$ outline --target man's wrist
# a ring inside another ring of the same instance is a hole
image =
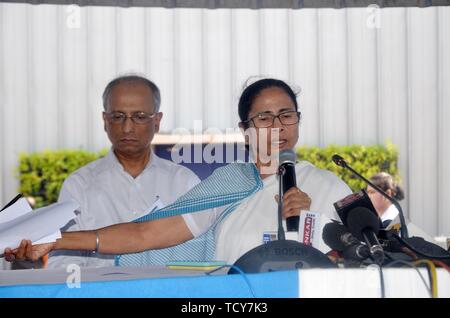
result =
[[[99,237],[99,233],[97,229],[95,232],[95,251],[94,249],[93,253],[97,253],[99,252],[100,242]]]

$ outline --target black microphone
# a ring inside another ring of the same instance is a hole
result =
[[[362,261],[366,259],[370,256],[370,252],[368,247],[362,243],[349,232],[344,225],[337,223],[332,222],[325,225],[323,230],[322,237],[324,241],[331,249],[342,253],[344,259],[347,259],[357,261]]]
[[[361,207],[357,207],[349,212],[347,218],[347,222],[348,228],[352,234],[356,236],[360,241],[365,241],[369,248],[370,253],[375,262],[379,264],[382,264],[384,260],[384,252],[382,246],[378,240],[377,235],[379,231],[379,220],[375,214],[367,208]]]
[[[393,203],[399,212],[399,217],[401,226],[400,229],[400,233],[402,238],[407,238],[409,237],[405,219],[403,211],[398,201],[393,198],[383,191],[382,189],[375,185],[348,165],[344,159],[344,158],[336,154],[332,156],[333,162],[337,165],[344,168],[349,170],[355,175],[371,186],[374,189],[385,197]]]
[[[286,149],[279,152],[279,168],[282,186],[282,190],[283,196],[291,187],[296,187],[296,175],[295,171],[296,155],[294,151],[289,149]],[[286,219],[286,225],[287,231],[298,231],[299,225],[299,216],[292,216],[287,218]]]
[[[235,262],[233,267],[229,270],[228,274],[236,274],[240,272],[236,268],[246,273],[252,273],[269,272],[281,270],[317,267],[326,268],[336,268],[336,265],[324,254],[312,246],[303,244],[293,240],[286,240],[284,236],[284,230],[282,224],[282,195],[291,187],[296,186],[295,173],[295,168],[296,154],[291,150],[284,150],[279,153],[279,165],[278,174],[280,178],[279,184],[278,217],[279,226],[278,231],[279,235],[278,239],[256,247],[250,250],[243,255]],[[295,229],[292,228],[292,221],[289,221],[292,217],[287,218],[287,226],[288,230],[298,230],[299,217],[294,217],[294,221]]]

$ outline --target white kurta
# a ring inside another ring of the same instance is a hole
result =
[[[171,203],[194,186],[200,182],[199,178],[189,169],[159,157],[152,153],[149,162],[146,167],[138,177],[134,178],[125,171],[111,150],[105,157],[97,160],[81,168],[69,176],[65,181],[61,190],[59,198],[60,202],[72,199],[79,203],[80,207],[79,212],[74,222],[67,224],[66,231],[90,230],[105,227],[110,225],[132,221],[139,217],[148,213],[150,208],[158,198],[166,205]],[[114,255],[96,255],[87,251],[61,251],[53,251],[48,263],[49,268],[64,267],[72,263],[81,266],[101,267],[114,265]]]
[[[241,256],[253,248],[263,244],[263,233],[269,231],[277,231],[278,226],[277,209],[277,203],[274,197],[278,192],[278,178],[274,175],[263,180],[264,185],[263,189],[246,199],[223,221],[218,226],[216,232],[216,259],[233,263]],[[320,233],[326,219],[338,219],[333,203],[352,193],[349,187],[340,179],[331,172],[317,168],[308,162],[302,161],[296,165],[297,187],[309,195],[312,200],[310,210],[322,214]],[[216,210],[212,212],[203,212],[185,216],[185,220],[193,235],[197,236],[205,232],[214,221],[220,211]]]

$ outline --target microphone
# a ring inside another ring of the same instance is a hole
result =
[[[405,219],[403,211],[400,205],[397,200],[385,193],[382,189],[375,185],[348,165],[344,159],[344,158],[337,154],[332,156],[332,161],[337,165],[344,168],[349,170],[355,175],[369,185],[374,189],[393,203],[399,212],[399,218],[401,226],[400,229],[400,233],[402,238],[407,238],[409,237]]]
[[[268,242],[250,250],[243,255],[235,262],[233,267],[229,270],[228,274],[235,274],[240,272],[235,269],[238,268],[245,273],[254,273],[269,272],[281,270],[318,267],[323,268],[336,268],[336,266],[327,256],[317,249],[310,245],[303,244],[294,240],[285,240],[284,231],[282,224],[282,195],[291,188],[296,186],[295,171],[296,154],[291,150],[284,150],[279,153],[279,163],[278,174],[280,179],[279,186],[278,215],[278,240]],[[298,231],[299,223],[299,217],[288,217],[286,221],[288,231]]]
[[[347,164],[343,158],[339,155],[336,154],[332,156],[332,159],[335,164],[344,168],[348,167],[347,166]]]
[[[340,252],[342,252],[343,258],[355,261],[362,261],[370,256],[370,252],[368,247],[363,244],[350,233],[347,230],[344,225],[337,223],[329,223],[324,226],[322,237],[324,241],[331,249]]]
[[[371,255],[375,262],[379,264],[382,264],[384,260],[384,252],[382,246],[378,240],[377,235],[379,231],[379,221],[377,217],[373,212],[366,208],[362,207],[357,207],[349,212],[347,218],[347,222],[348,228],[352,234],[356,236],[360,241],[365,241],[369,249]]]
[[[333,162],[339,166],[349,170],[358,177],[363,180],[378,192],[389,200],[395,205],[399,212],[399,217],[401,225],[400,230],[400,237],[393,233],[390,233],[386,243],[386,247],[389,252],[403,252],[403,247],[407,247],[416,254],[429,259],[438,259],[448,263],[450,266],[450,253],[449,253],[437,245],[426,241],[420,237],[409,237],[404,215],[403,211],[398,201],[387,194],[381,189],[372,183],[349,166],[341,156],[336,154],[332,156]],[[368,212],[373,209],[368,204],[367,198],[359,198],[366,196],[363,189],[360,193],[354,194],[347,197],[342,200],[335,203],[335,208],[341,217],[341,213],[345,217],[343,221],[348,227],[352,231],[348,223],[347,210],[353,211],[353,205],[363,205]],[[372,244],[378,242],[377,238],[371,238]],[[353,201],[357,201],[357,203],[353,203]],[[350,204],[346,201],[351,201]],[[376,216],[371,216],[374,217],[378,219]],[[370,234],[368,238],[370,240]],[[361,237],[357,237],[362,240]]]
[[[295,171],[296,155],[294,151],[289,149],[286,149],[279,152],[279,167],[280,175],[282,186],[282,191],[283,195],[291,188],[296,186],[296,175]],[[299,225],[299,216],[292,216],[287,218],[286,219],[286,225],[287,231],[298,231]]]

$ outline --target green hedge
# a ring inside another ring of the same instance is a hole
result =
[[[312,147],[301,147],[297,148],[297,155],[300,160],[306,160],[312,163],[319,168],[326,169],[333,172],[347,183],[354,192],[358,191],[366,186],[364,182],[357,178],[349,171],[334,164],[331,159],[334,154],[340,154],[352,168],[360,173],[367,178],[381,171],[390,173],[396,181],[400,181],[397,163],[398,156],[398,152],[396,148],[392,143],[385,146],[377,145],[369,146],[357,145],[343,146],[331,145],[324,148]]]
[[[25,195],[35,197],[37,207],[48,205],[56,201],[63,182],[67,176],[80,167],[106,154],[107,150],[103,150],[99,152],[91,152],[79,150],[62,150],[58,151],[45,151],[40,153],[20,154],[19,170],[20,192]],[[368,177],[380,171],[390,172],[398,181],[397,160],[397,151],[393,145],[389,144],[385,146],[363,146],[359,145],[345,146],[329,146],[325,148],[311,147],[301,147],[297,149],[298,159],[309,161],[318,167],[332,171],[346,182],[351,187],[353,191],[357,191],[364,187],[363,182],[353,176],[347,171],[335,165],[331,160],[332,155],[336,153],[345,158],[350,165],[365,176]]]
[[[34,153],[30,154],[22,153],[19,158],[19,169],[18,167],[20,186],[19,191],[26,196],[31,196],[35,198],[37,208],[43,206],[56,202],[63,182],[72,172],[92,161],[106,154],[107,150],[103,150],[97,153],[80,150],[59,150],[57,151],[46,151],[38,153]]]

